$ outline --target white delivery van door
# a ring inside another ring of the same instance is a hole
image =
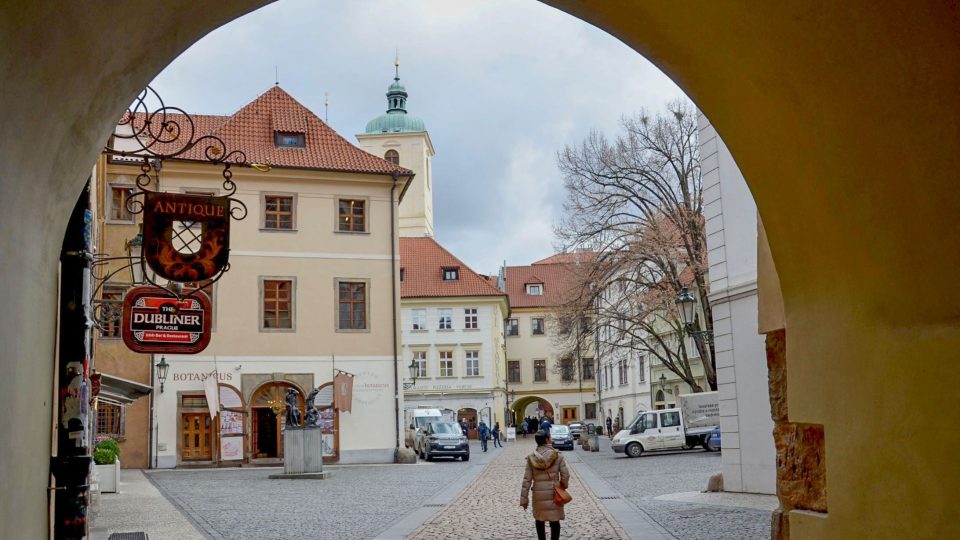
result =
[[[643,414],[640,420],[639,425],[643,431],[637,434],[644,449],[648,451],[662,448],[662,439],[659,426],[658,418],[658,414],[653,412]]]
[[[662,449],[667,449],[682,448],[685,443],[685,438],[681,422],[680,411],[664,411],[659,413],[660,419],[660,429],[662,444]]]

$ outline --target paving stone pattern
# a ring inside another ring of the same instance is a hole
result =
[[[527,539],[536,537],[531,509],[524,511],[519,505],[526,456],[536,447],[533,441],[520,439],[507,445],[504,449],[489,450],[499,453],[476,482],[469,486],[458,498],[412,533],[407,539],[420,540],[477,539]],[[561,522],[561,537],[565,539],[590,539],[595,540],[628,538],[625,533],[600,504],[571,468],[571,477],[569,490],[574,499],[565,509],[566,519]],[[572,452],[562,452],[566,457]]]
[[[268,540],[316,538],[349,540],[374,537],[404,515],[419,507],[444,487],[464,474],[475,459],[468,463],[443,461],[413,465],[347,466],[326,469],[333,471],[332,477],[324,480],[272,480],[267,477],[277,469],[233,469],[148,472],[149,477],[161,490],[208,538],[236,540]]]
[[[613,453],[607,440],[601,439],[601,452],[585,452],[577,446],[576,451],[581,460],[636,507],[645,512],[675,537],[687,540],[768,540],[770,536],[770,512],[754,509],[654,500],[656,496],[673,493],[704,490],[710,476],[721,470],[720,454],[697,450],[663,453],[646,453],[639,458],[629,458],[622,454]]]

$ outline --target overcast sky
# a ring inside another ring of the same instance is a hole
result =
[[[355,134],[361,133],[368,121],[386,111],[385,91],[392,80],[395,48],[400,48],[400,77],[409,94],[407,111],[424,119],[436,151],[433,170],[436,239],[476,271],[493,274],[502,262],[522,266],[553,253],[553,226],[562,211],[563,189],[555,154],[567,144],[577,144],[594,129],[615,135],[620,117],[647,108],[656,111],[684,93],[652,64],[611,36],[575,18],[533,0],[332,0],[318,1],[280,0],[214,31],[177,58],[152,84],[166,102],[194,113],[231,114],[273,85],[277,67],[281,86],[322,118],[325,91],[330,94],[329,124],[356,145]]]

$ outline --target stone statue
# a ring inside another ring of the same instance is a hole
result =
[[[317,427],[320,416],[319,412],[315,406],[315,399],[320,390],[319,388],[314,388],[308,395],[305,402],[306,412],[304,427]]]
[[[286,422],[286,427],[300,427],[301,423],[301,414],[297,404],[297,396],[298,392],[291,387],[287,392],[285,399],[287,411]]]

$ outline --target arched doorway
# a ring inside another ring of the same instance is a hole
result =
[[[457,411],[457,421],[463,425],[465,424],[467,428],[467,435],[469,439],[477,439],[478,437],[477,433],[478,417],[477,410],[473,408],[462,408]]]
[[[290,388],[298,391],[297,402],[302,418],[304,414],[304,396],[303,391],[293,384],[285,381],[273,381],[262,384],[254,393],[250,401],[250,454],[251,460],[275,460],[282,459],[283,455],[282,433],[286,420],[285,396]]]
[[[526,418],[533,418],[538,422],[544,417],[548,416],[554,418],[554,408],[548,400],[537,396],[526,396],[518,398],[512,403],[511,408],[515,418],[518,433],[522,433],[523,423]]]

